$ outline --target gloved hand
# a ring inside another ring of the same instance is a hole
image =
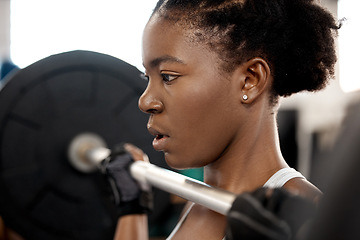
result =
[[[126,151],[123,144],[119,144],[112,152],[110,156],[101,163],[100,170],[107,178],[112,194],[114,202],[117,207],[117,213],[118,217],[130,214],[141,214],[150,212],[153,208],[153,197],[150,185],[148,186],[140,185],[130,174],[129,167],[134,161],[129,152]]]
[[[233,240],[242,239],[251,240],[255,239],[268,240],[291,240],[295,239],[302,234],[301,230],[305,231],[306,225],[314,219],[316,212],[316,205],[304,198],[292,194],[281,188],[272,189],[266,188],[260,188],[251,193],[245,193],[238,196],[234,202],[232,207],[227,216],[227,221],[226,240]]]

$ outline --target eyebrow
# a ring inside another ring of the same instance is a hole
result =
[[[160,65],[161,63],[166,62],[171,62],[169,63],[173,62],[175,63],[186,64],[183,61],[178,58],[167,55],[166,56],[162,56],[154,59],[149,63],[151,64],[149,64],[151,68],[154,68]]]

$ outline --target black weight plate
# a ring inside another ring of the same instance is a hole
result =
[[[85,174],[76,170],[71,166],[67,157],[67,148],[70,141],[78,134],[88,132],[100,135],[110,148],[121,142],[130,142],[142,148],[157,165],[164,165],[162,154],[155,152],[151,146],[151,138],[146,129],[147,116],[138,109],[137,102],[146,84],[140,77],[140,72],[134,67],[114,57],[89,51],[74,51],[51,56],[35,63],[17,72],[8,82],[0,92],[0,214],[8,226],[14,229],[27,239],[89,239],[112,239],[117,221],[114,206],[105,190],[105,181],[99,172]]]

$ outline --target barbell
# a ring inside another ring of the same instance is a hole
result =
[[[154,214],[150,215],[149,222],[158,220],[169,204],[169,192],[201,205],[228,217],[234,225],[229,233],[237,233],[239,226],[248,227],[248,221],[252,216],[237,212],[236,207],[245,198],[168,170],[162,153],[157,152],[151,147],[152,137],[147,131],[146,126],[148,116],[140,111],[137,106],[138,99],[146,86],[146,82],[142,80],[140,71],[122,60],[104,54],[87,51],[72,51],[51,56],[37,62],[9,76],[0,93],[0,215],[8,226],[28,240],[48,239],[59,240],[85,239],[90,240],[113,239],[118,219],[116,205],[109,195],[107,180],[101,172],[97,171],[98,167],[111,153],[110,149],[123,142],[133,143],[147,153],[152,163],[137,161],[130,165],[130,174],[141,184],[149,184],[154,186]],[[256,206],[257,217],[276,219],[275,213],[270,212],[253,196],[249,206]],[[285,215],[293,210],[293,204],[285,204]],[[252,228],[251,232],[258,235],[258,228]],[[275,197],[277,203],[284,201]],[[271,225],[267,226],[272,232]]]
[[[68,149],[75,146],[76,151],[84,147],[84,143],[77,145],[73,142],[79,136],[91,133],[95,138],[85,144],[87,150],[91,150],[90,158],[105,156],[108,149],[122,142],[129,142],[140,147],[148,154],[152,164],[136,162],[131,167],[132,176],[139,181],[145,181],[161,190],[155,189],[154,212],[148,221],[156,220],[169,204],[169,192],[199,203],[225,215],[236,195],[232,194],[168,170],[162,154],[153,150],[151,145],[152,137],[147,131],[146,126],[148,116],[137,109],[137,102],[147,83],[141,79],[139,70],[123,61],[111,56],[89,51],[72,51],[51,56],[37,62],[19,71],[14,75],[9,77],[0,93],[0,213],[7,225],[18,232],[27,239],[112,239],[117,221],[115,206],[108,196],[105,180],[99,171],[93,171],[94,166],[85,165],[68,154]]]
[[[136,161],[130,165],[129,169],[131,176],[141,184],[150,185],[201,205],[221,214],[226,215],[229,211],[236,197],[236,195],[230,192],[208,185],[203,182],[190,178],[178,173],[162,168],[150,163],[142,161]],[[83,133],[73,139],[70,144],[68,151],[69,159],[73,166],[80,171],[89,172],[101,168],[101,164],[111,155],[111,150],[106,147],[105,141],[95,134],[91,133]]]

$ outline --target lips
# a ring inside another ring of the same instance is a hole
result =
[[[169,136],[162,133],[156,130],[152,127],[148,126],[148,131],[154,136],[155,136],[152,143],[153,147],[156,151],[164,151],[166,147],[167,141],[168,143]]]

